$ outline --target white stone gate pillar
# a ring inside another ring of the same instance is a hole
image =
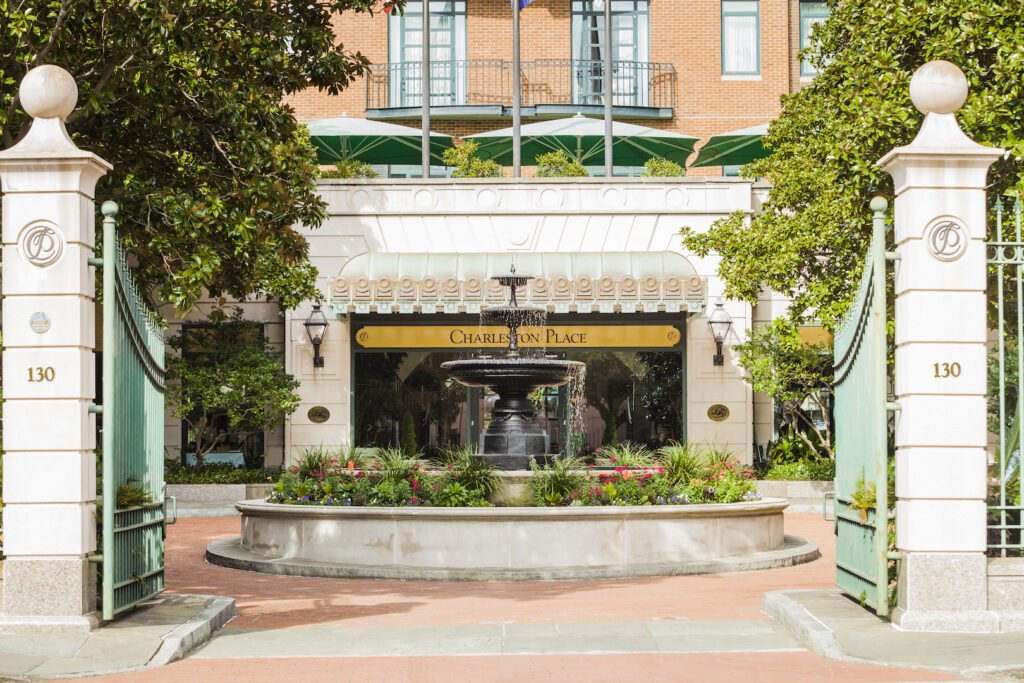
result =
[[[949,631],[993,631],[997,627],[994,615],[987,611],[986,548],[986,224],[986,170],[1004,151],[976,144],[962,132],[953,113],[966,101],[968,82],[958,67],[946,61],[928,62],[916,72],[909,87],[914,104],[926,117],[913,143],[893,150],[878,162],[895,180],[895,245],[901,259],[896,262],[895,390],[901,409],[896,418],[896,544],[901,553],[898,599],[892,622],[906,630]]]
[[[62,68],[47,65],[31,70],[20,86],[21,105],[34,119],[28,134],[17,144],[0,153],[0,179],[2,183],[3,293],[3,435],[4,439],[3,520],[5,562],[0,630],[87,630],[96,625],[96,570],[87,557],[96,547],[95,416],[88,412],[95,395],[95,335],[94,274],[86,259],[93,257],[95,209],[93,199],[95,184],[112,166],[94,154],[78,149],[67,135],[63,120],[73,111],[79,94],[73,78]]]

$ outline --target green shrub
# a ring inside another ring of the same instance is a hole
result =
[[[537,177],[586,177],[590,175],[584,165],[574,159],[571,159],[561,150],[551,152],[536,156],[535,160],[538,166]]]
[[[582,504],[581,497],[586,487],[586,474],[581,470],[585,467],[581,460],[569,457],[553,457],[544,467],[538,466],[535,460],[531,460],[532,476],[527,485],[528,489],[532,494],[535,504],[539,506],[552,506],[576,504]]]
[[[680,165],[676,163],[660,157],[651,157],[645,164],[645,170],[640,177],[681,177],[685,175],[685,169]]]
[[[280,476],[278,472],[262,469],[236,468],[226,463],[205,463],[198,470],[190,467],[183,466],[178,460],[164,459],[164,476],[166,484],[226,484],[265,483],[276,480]]]
[[[329,168],[321,170],[320,175],[321,178],[330,178],[353,179],[364,178],[371,179],[379,177],[377,172],[368,164],[357,160],[349,160],[338,162]]]
[[[148,506],[153,504],[153,498],[152,494],[146,487],[139,484],[139,480],[135,478],[129,478],[126,483],[119,484],[117,488],[116,497],[116,505],[117,509],[122,509]]]
[[[474,156],[479,143],[467,140],[460,145],[445,150],[442,156],[442,160],[446,166],[453,167],[451,178],[494,178],[501,177],[501,165],[490,159],[485,160]]]
[[[794,462],[787,462],[772,465],[768,470],[759,475],[761,479],[776,480],[802,480],[819,481],[831,480],[835,478],[835,462],[831,460],[822,461],[817,459]]]

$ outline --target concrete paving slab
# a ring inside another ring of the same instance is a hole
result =
[[[234,601],[229,598],[187,595],[164,595],[140,606],[130,613],[91,633],[71,635],[53,634],[0,634],[0,679],[29,680],[51,679],[55,677],[76,677],[138,670],[163,664],[182,657],[234,615]]]
[[[48,657],[36,654],[20,654],[12,652],[4,652],[0,658],[0,680],[7,678],[20,679],[27,675],[29,672],[43,664],[47,661]]]
[[[6,658],[9,654],[32,655],[38,655],[44,657],[72,657],[82,646],[90,635],[84,634],[55,634],[44,640],[32,635],[14,634],[7,634],[0,637],[0,657]]]
[[[873,614],[837,590],[797,590],[764,593],[763,611],[783,624],[805,645],[815,653],[835,659],[954,672],[962,676],[995,675],[1024,679],[1024,633],[977,634],[902,632],[885,619]]]
[[[804,649],[781,627],[766,619],[758,622],[738,620],[729,622],[623,622],[455,625],[444,627],[373,628],[227,629],[193,655],[202,659],[278,657],[283,652],[295,657],[406,656],[524,654],[572,654],[602,652],[695,652],[790,651]]]

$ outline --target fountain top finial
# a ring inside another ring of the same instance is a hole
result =
[[[515,262],[510,265],[510,275],[504,276],[497,276],[491,279],[498,279],[499,285],[512,288],[512,302],[515,302],[515,288],[526,285],[532,276],[517,276]]]

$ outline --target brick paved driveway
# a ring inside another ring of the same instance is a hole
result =
[[[204,562],[204,548],[210,541],[238,534],[239,518],[185,518],[168,530],[167,581],[169,591],[234,596],[240,614],[209,645],[188,659],[162,669],[102,678],[111,681],[632,681],[934,681],[955,679],[939,673],[827,660],[804,650],[759,610],[762,592],[790,588],[832,587],[834,548],[833,526],[814,515],[786,515],[786,532],[812,539],[821,546],[823,559],[798,567],[753,573],[640,579],[543,582],[440,582],[320,579],[262,575],[210,566]],[[453,633],[506,633],[513,630],[526,635],[516,654],[452,654]],[[657,641],[662,651],[632,652],[629,643],[650,643],[650,633],[685,634]],[[547,633],[563,635],[565,652],[536,653]],[[428,643],[442,643],[435,656]],[[339,653],[335,656],[315,656],[323,650]]]

